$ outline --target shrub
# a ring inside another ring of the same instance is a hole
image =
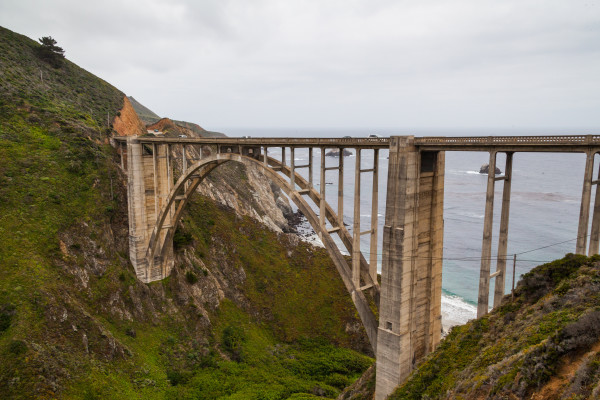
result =
[[[585,348],[597,342],[600,335],[600,311],[594,311],[582,315],[578,320],[564,327],[559,336],[560,344],[564,352]]]
[[[192,236],[189,232],[186,232],[179,228],[178,227],[173,236],[173,245],[175,250],[176,250],[192,243],[193,239]]]
[[[0,305],[0,333],[1,333],[8,329],[11,323],[12,318],[15,314],[15,306],[11,304],[2,304],[4,305]]]
[[[188,271],[185,276],[188,283],[193,284],[195,284],[198,280],[198,278],[194,272],[190,271]]]
[[[172,386],[175,386],[180,384],[184,384],[189,380],[190,374],[190,373],[186,371],[172,370],[168,370],[167,373],[167,378]]]
[[[222,340],[223,348],[231,355],[233,360],[239,362],[243,360],[243,346],[247,339],[246,335],[243,329],[237,326],[229,325],[223,331],[222,336]]]
[[[25,342],[24,342],[20,340],[14,340],[10,342],[9,347],[9,351],[17,356],[26,352],[28,348]]]
[[[595,257],[590,259],[582,255],[567,254],[563,259],[558,260],[538,266],[522,276],[522,278],[517,287],[517,294],[528,303],[534,303],[551,290],[555,288],[562,281],[567,278],[576,271],[583,265],[589,261],[596,261]],[[561,291],[566,289],[561,287]]]

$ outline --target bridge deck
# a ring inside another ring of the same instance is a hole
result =
[[[305,147],[348,148],[389,148],[390,138],[270,138],[233,138],[229,137],[209,138],[150,137],[142,136],[136,139],[142,143],[192,144],[221,145],[235,145],[256,146],[279,147],[294,147],[301,148]],[[118,141],[126,141],[128,137],[115,137],[114,139]]]
[[[427,151],[478,151],[521,152],[586,152],[593,148],[600,148],[600,135],[563,135],[561,136],[506,136],[460,137],[415,137],[414,143],[419,149]],[[360,148],[390,148],[390,138],[260,138],[198,138],[146,137],[137,137],[138,142],[149,143],[228,145],[283,147]],[[115,137],[115,141],[126,141],[128,137]]]

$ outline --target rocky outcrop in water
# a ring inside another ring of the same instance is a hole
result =
[[[489,174],[489,164],[483,164],[480,168],[479,174]],[[495,175],[503,174],[502,173],[502,171],[497,167],[495,167]]]
[[[329,157],[339,157],[339,149],[333,149],[329,151],[324,154]],[[353,155],[353,154],[350,150],[346,149],[343,149],[343,156],[346,157]]]

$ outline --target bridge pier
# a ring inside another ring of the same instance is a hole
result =
[[[500,177],[495,176],[497,152],[491,150],[490,155],[484,223],[480,276],[477,315],[478,318],[488,313],[489,301],[490,279],[495,278],[495,286],[493,303],[494,307],[499,306],[504,295],[504,291],[506,272],[506,260],[510,206],[510,201],[512,177],[513,152],[506,152],[506,162],[504,175]],[[496,271],[490,275],[493,217],[493,206],[495,194],[495,181],[504,181],[501,213],[500,230],[496,266]]]
[[[584,177],[580,210],[577,239],[576,248],[576,254],[585,254],[586,252],[589,223],[590,201],[592,180],[593,174],[594,152],[588,151],[586,154],[586,161],[584,173]]]
[[[592,224],[590,236],[590,240],[588,256],[591,256],[599,253],[600,235],[600,185],[600,168],[599,166],[598,178],[592,182],[596,187],[594,206],[592,220]]]
[[[384,399],[400,384],[406,379],[418,361],[438,345],[441,335],[441,290],[443,238],[444,151],[420,152],[414,144],[414,137],[391,137],[389,161],[387,199],[384,230],[382,278],[376,364],[376,399]]]
[[[169,164],[169,152],[168,145],[162,144],[145,145],[131,137],[127,142],[127,157],[129,226],[130,259],[134,267],[138,279],[146,283],[161,279],[168,276],[173,266],[172,248],[168,254],[172,255],[164,260],[153,260],[149,263],[146,256],[151,233],[157,221],[158,214],[165,204],[171,188],[171,170]],[[172,209],[167,214],[163,230],[159,233],[163,239],[166,234],[166,228],[171,227]]]
[[[499,240],[498,249],[498,255],[496,271],[493,275],[495,278],[495,289],[493,307],[499,306],[504,295],[505,287],[507,254],[508,232],[510,205],[510,201],[512,177],[512,168],[513,152],[506,152],[506,162],[505,166],[503,191],[501,215]]]

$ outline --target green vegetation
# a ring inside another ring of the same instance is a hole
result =
[[[128,98],[141,121],[147,125],[155,124],[154,123],[161,119],[161,117],[143,105],[139,102],[133,97],[129,96]]]
[[[563,259],[539,266],[523,276],[517,288],[513,302],[507,297],[503,305],[485,317],[454,328],[434,353],[429,356],[391,398],[396,399],[488,398],[501,399],[512,397],[528,398],[534,393],[543,389],[550,379],[558,374],[561,366],[570,363],[577,367],[575,376],[566,378],[558,394],[556,389],[550,390],[557,398],[582,399],[588,398],[600,381],[597,361],[600,357],[600,353],[593,351],[581,359],[600,340],[600,256],[591,257],[568,255]]]
[[[124,94],[65,59],[58,69],[37,58],[38,43],[0,27],[0,229],[0,392],[3,398],[128,399],[244,398],[295,399],[336,396],[344,385],[354,380],[372,363],[372,359],[349,348],[364,351],[369,348],[350,299],[326,253],[292,241],[286,236],[264,231],[259,224],[201,197],[194,198],[175,241],[176,267],[169,278],[148,285],[139,283],[129,262],[125,180],[113,148],[108,144],[111,133],[110,119],[121,110]],[[243,180],[245,171],[237,171]]]
[[[63,63],[64,55],[64,51],[61,47],[57,46],[57,42],[52,37],[48,36],[39,39],[41,46],[36,48],[38,57],[43,60],[47,62],[56,68],[59,68]]]

